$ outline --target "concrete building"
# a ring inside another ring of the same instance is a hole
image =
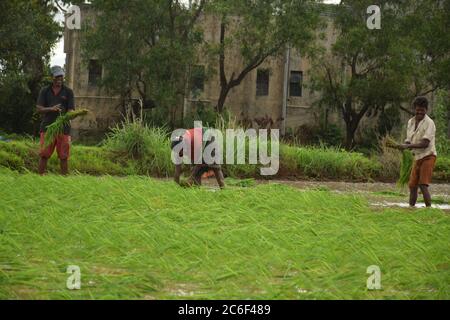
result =
[[[232,89],[227,98],[226,103],[227,108],[237,119],[246,119],[255,127],[265,119],[273,122],[272,127],[284,129],[289,128],[294,129],[304,124],[310,124],[317,120],[311,107],[315,98],[313,93],[305,87],[310,77],[310,62],[296,50],[288,50],[285,55],[269,59],[256,69],[249,73],[239,86]],[[104,72],[103,68],[94,58],[87,62],[82,60],[80,31],[66,29],[64,35],[64,50],[66,54],[66,82],[75,92],[77,107],[91,110],[89,115],[81,120],[75,120],[72,126],[74,137],[99,135],[105,132],[121,118],[120,110],[121,102],[118,96],[112,96],[105,93],[98,85],[98,81]],[[184,105],[180,106],[186,115],[199,101],[214,106],[218,99],[220,91],[220,84],[218,72],[200,81],[195,99],[192,95],[185,98]],[[206,41],[218,43],[220,38],[220,21],[212,16],[203,16],[198,20],[204,31],[204,37]],[[227,54],[226,73],[230,74],[242,67],[242,60],[239,54]],[[326,33],[325,46],[330,47],[335,37],[331,22]],[[211,66],[217,69],[219,63],[200,59],[199,65],[194,67],[206,69]],[[89,5],[81,5],[81,17],[82,21],[94,13]]]

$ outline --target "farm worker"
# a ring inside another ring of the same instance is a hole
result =
[[[417,97],[413,103],[415,110],[415,116],[408,121],[407,132],[407,137],[404,144],[400,145],[402,149],[410,149],[414,155],[414,162],[409,181],[410,196],[409,203],[411,207],[415,206],[417,200],[419,187],[423,195],[426,206],[431,208],[431,196],[428,187],[431,182],[433,170],[435,165],[437,154],[435,144],[435,135],[436,129],[433,120],[427,115],[428,107],[428,100],[424,97]]]
[[[186,132],[183,136],[179,136],[175,141],[172,141],[171,149],[173,150],[175,146],[181,143],[185,143],[186,148],[190,148],[191,163],[192,167],[191,171],[191,175],[187,182],[189,186],[193,184],[197,185],[201,185],[201,179],[204,174],[212,170],[221,189],[225,187],[223,173],[220,164],[213,163],[208,165],[203,157],[203,135],[206,130],[205,128],[195,128],[186,131]],[[181,185],[180,178],[182,171],[182,164],[175,164],[175,174],[174,178],[175,182]],[[195,161],[195,155],[202,157],[199,161]],[[206,142],[205,147],[214,141],[213,139]],[[181,149],[178,156],[183,157],[183,149]]]
[[[45,139],[45,133],[47,126],[55,122],[58,116],[74,109],[74,95],[72,90],[63,84],[65,72],[60,66],[52,66],[51,71],[53,81],[51,85],[43,88],[40,92],[37,102],[37,112],[42,115],[42,121],[40,127],[40,156],[38,172],[42,175],[46,172],[47,163],[56,148],[60,163],[61,175],[68,175],[68,163],[70,151],[71,136],[70,135],[70,125],[64,126],[64,134],[57,137],[51,143],[46,146]]]

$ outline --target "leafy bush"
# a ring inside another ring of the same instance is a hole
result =
[[[435,167],[434,172],[434,178],[438,179],[438,180],[450,182],[450,157],[438,156],[437,158]]]
[[[439,156],[440,155],[450,156],[450,140],[447,135],[449,122],[448,121],[448,114],[450,107],[450,98],[449,94],[444,91],[440,91],[437,96],[437,100],[435,105],[431,116],[434,120],[436,127],[436,148]]]

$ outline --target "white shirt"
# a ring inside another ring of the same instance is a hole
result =
[[[407,138],[404,142],[414,144],[420,143],[424,139],[430,140],[430,142],[427,148],[417,149],[412,149],[412,153],[414,154],[415,160],[419,160],[427,156],[432,155],[437,155],[435,144],[435,138],[436,130],[434,122],[428,115],[425,115],[424,119],[419,122],[416,129],[415,126],[416,121],[415,117],[411,118],[408,122],[407,131]]]

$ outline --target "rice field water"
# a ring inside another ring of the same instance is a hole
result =
[[[0,168],[0,299],[339,299],[450,299],[449,247],[448,242],[450,234],[448,213],[438,209],[409,210],[400,208],[371,208],[364,196],[357,194],[333,193],[325,188],[305,191],[274,183],[259,185],[232,186],[222,191],[206,188],[182,189],[173,183],[145,177],[97,177],[78,175],[67,177],[52,175],[41,177],[31,173],[21,174]],[[81,273],[81,290],[70,290],[65,286],[69,276],[66,272],[69,265],[79,266]],[[366,285],[369,276],[366,272],[370,265],[378,265],[381,271],[381,290],[369,290]]]

